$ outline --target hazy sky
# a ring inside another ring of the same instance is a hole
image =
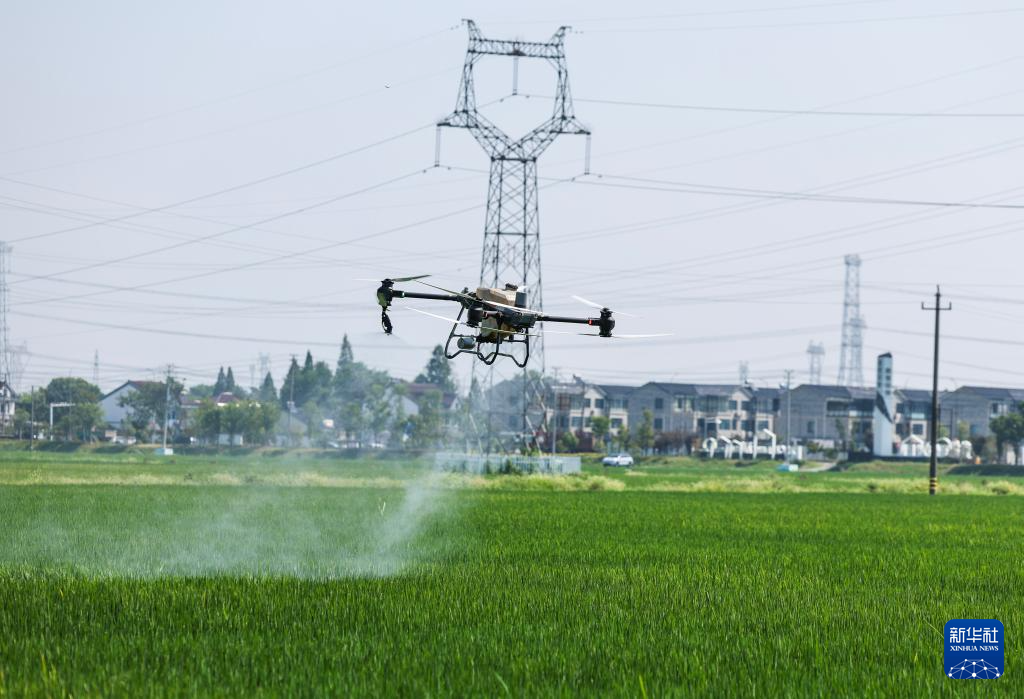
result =
[[[546,365],[600,382],[735,381],[744,359],[756,384],[776,386],[787,368],[806,381],[808,341],[825,342],[825,381],[835,381],[839,359],[844,253],[861,254],[865,380],[873,385],[875,355],[893,351],[897,386],[929,386],[932,316],[919,309],[940,282],[955,308],[943,317],[943,384],[1024,385],[1024,282],[1022,266],[1024,71],[1024,8],[993,0],[869,0],[838,2],[429,3],[225,2],[53,2],[9,3],[0,33],[0,66],[6,107],[0,116],[0,219],[3,238],[12,243],[9,336],[29,349],[21,388],[69,373],[90,377],[96,351],[104,390],[173,362],[188,383],[211,382],[220,364],[230,364],[243,385],[263,352],[280,378],[292,352],[335,361],[342,333],[350,334],[358,360],[412,378],[448,329],[442,322],[397,309],[395,338],[382,336],[370,278],[432,272],[440,285],[462,288],[478,280],[488,161],[467,132],[443,133],[441,169],[433,169],[435,122],[453,108],[467,40],[459,19],[473,16],[486,36],[545,40],[563,23],[575,28],[565,41],[577,116],[593,129],[591,176],[582,176],[584,141],[564,136],[541,158],[541,228],[545,310],[587,315],[569,296],[576,293],[643,317],[618,320],[622,333],[671,332],[673,337],[643,342],[548,336]],[[491,105],[487,114],[515,133],[544,119],[555,82],[550,67],[522,62],[519,97]],[[480,105],[510,96],[512,63],[496,58],[480,62],[476,78]],[[780,198],[778,193],[813,192],[817,200]],[[938,206],[965,202],[1011,207]]]

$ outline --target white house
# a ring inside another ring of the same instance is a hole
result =
[[[155,382],[129,380],[124,383],[102,397],[99,404],[104,416],[105,423],[114,428],[119,428],[131,417],[131,408],[120,405],[122,398],[126,397],[137,391],[144,385],[159,383]]]
[[[17,395],[11,386],[5,380],[0,380],[0,424],[6,426],[12,423],[14,419]]]

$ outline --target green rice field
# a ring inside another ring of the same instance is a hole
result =
[[[0,463],[0,696],[710,696],[907,696],[1024,694],[1020,649],[1024,640],[1024,479],[1013,473],[943,472],[940,497],[928,498],[925,465],[867,465],[840,472],[778,474],[770,464],[737,467],[733,463],[657,462],[627,472],[591,466],[579,477],[439,476],[411,463],[322,459],[292,455],[228,457],[2,453]],[[978,683],[946,679],[942,666],[944,623],[955,618],[1000,618],[1006,630],[1006,675]]]

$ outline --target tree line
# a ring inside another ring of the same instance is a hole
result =
[[[349,338],[344,336],[333,370],[326,361],[315,359],[309,350],[301,363],[294,357],[279,385],[269,371],[257,388],[247,390],[236,382],[232,367],[221,367],[213,383],[193,385],[186,390],[181,380],[170,376],[164,381],[142,381],[120,398],[120,405],[127,409],[123,424],[114,426],[125,436],[142,441],[155,440],[166,419],[177,428],[170,437],[176,442],[198,440],[213,442],[223,435],[232,443],[238,435],[248,444],[266,444],[281,438],[288,444],[305,437],[314,445],[325,446],[337,440],[353,445],[430,448],[443,441],[448,426],[443,403],[458,391],[451,367],[441,346],[435,347],[424,369],[414,381],[431,387],[408,397],[406,384],[355,359]],[[63,440],[87,441],[96,439],[107,425],[99,402],[103,394],[98,387],[81,378],[63,377],[52,380],[47,386],[17,397],[13,430],[24,439],[32,432],[33,416],[37,434],[45,432]],[[55,404],[53,430],[49,429],[49,405]],[[183,402],[190,408],[186,421],[182,408]]]

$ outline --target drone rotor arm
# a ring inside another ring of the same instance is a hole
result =
[[[606,309],[602,309],[600,317],[596,318],[582,318],[558,316],[544,315],[539,316],[537,320],[541,322],[571,323],[588,325],[599,328],[599,335],[603,337],[607,337],[611,336],[611,332],[615,325],[611,312]]]

